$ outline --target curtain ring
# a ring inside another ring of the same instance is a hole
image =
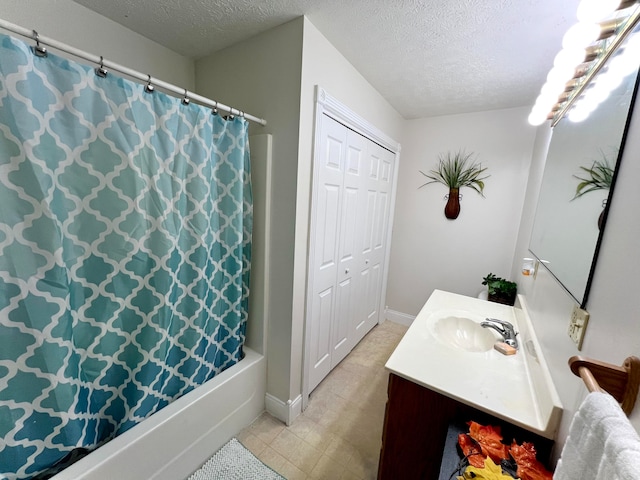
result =
[[[36,56],[41,57],[45,57],[47,56],[47,52],[46,48],[40,45],[38,32],[34,29],[33,31],[34,39],[36,43],[36,45],[34,48],[34,52]]]
[[[148,79],[147,83],[145,87],[145,91],[148,93],[154,93],[152,92],[156,89],[155,88],[151,83],[151,77],[148,73]]]
[[[233,107],[230,107],[229,114],[228,118],[232,120],[236,117],[234,115],[233,113],[233,109],[234,111]]]
[[[189,105],[190,101],[190,100],[188,97],[188,92],[186,88],[184,90],[184,96],[182,100],[182,103],[185,105]]]
[[[212,110],[212,114],[214,115],[218,115],[218,102],[216,101],[214,101],[214,106]]]
[[[100,56],[100,62],[99,67],[95,69],[95,72],[97,76],[104,78],[106,77],[108,72],[106,68],[104,68],[104,63],[103,56]]]

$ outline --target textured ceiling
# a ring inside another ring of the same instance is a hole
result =
[[[282,0],[260,1],[238,0],[73,0],[187,57],[199,58],[302,15],[306,16],[388,101],[406,118],[413,118],[532,105],[560,47],[562,35],[574,21],[579,0]]]

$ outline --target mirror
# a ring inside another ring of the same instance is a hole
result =
[[[604,229],[606,210],[610,205],[615,175],[609,189],[599,181],[598,185],[592,185],[593,176],[587,170],[592,168],[595,176],[613,174],[621,158],[638,71],[633,75],[626,76],[621,85],[582,122],[576,123],[564,118],[554,127],[547,157],[529,249],[584,309],[587,304],[588,290],[595,266],[598,248]],[[589,182],[578,191],[579,184],[584,181]]]

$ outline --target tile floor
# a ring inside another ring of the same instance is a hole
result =
[[[312,393],[308,407],[289,427],[265,413],[251,425],[238,434],[237,438],[263,462],[289,480],[335,480],[344,479],[365,480],[376,479],[386,401],[388,375],[383,366],[408,328],[387,320],[373,329],[356,347],[323,381]]]

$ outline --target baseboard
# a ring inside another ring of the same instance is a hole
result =
[[[274,396],[266,392],[265,399],[265,407],[267,412],[284,423],[288,426],[292,423],[294,419],[302,413],[302,396],[298,395],[294,400],[288,400],[286,403]]]
[[[406,326],[410,326],[416,317],[396,311],[387,309],[385,311],[385,318],[390,321]]]

